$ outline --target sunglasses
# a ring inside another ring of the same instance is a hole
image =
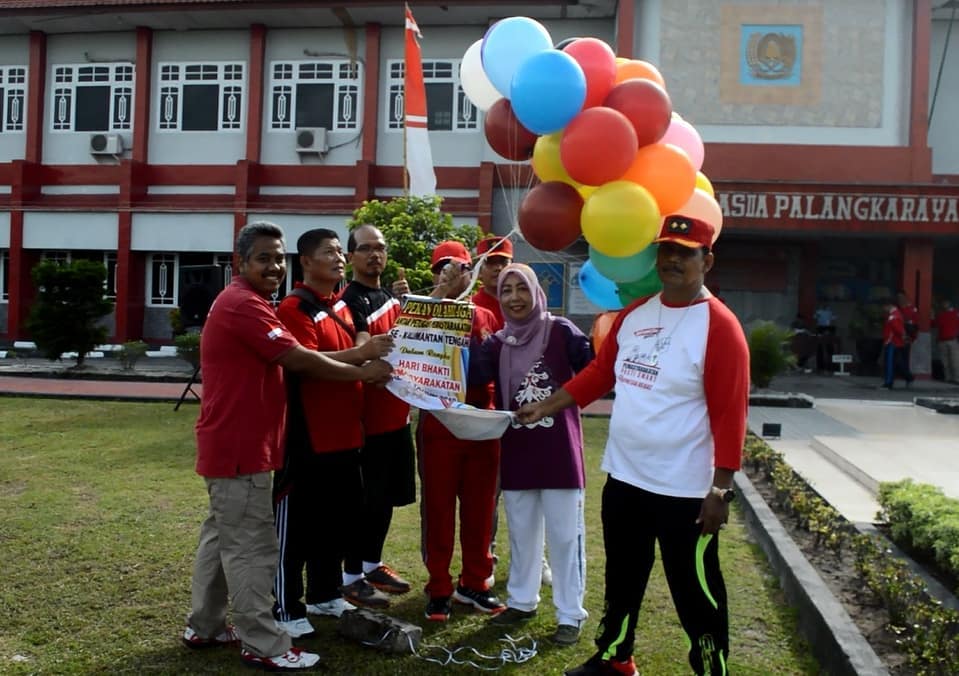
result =
[[[447,260],[441,260],[434,265],[431,269],[433,274],[436,275],[440,274],[447,264],[458,265],[461,272],[467,271],[471,269],[470,265],[466,263],[458,263],[453,261]]]

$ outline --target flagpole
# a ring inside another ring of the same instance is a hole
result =
[[[409,198],[409,179],[407,151],[407,118],[406,116],[408,99],[405,85],[406,71],[407,66],[405,51],[404,49],[404,108],[403,131],[403,163],[402,167],[403,187],[403,196]],[[408,3],[404,3],[404,26],[405,27],[406,16],[411,13]],[[404,36],[406,29],[404,28]]]

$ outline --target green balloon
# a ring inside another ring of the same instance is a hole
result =
[[[620,258],[608,256],[589,246],[589,258],[598,272],[605,277],[615,282],[621,282],[625,283],[634,282],[646,276],[655,264],[658,247],[656,244],[651,244],[634,255]]]
[[[627,283],[617,283],[617,291],[620,299],[625,306],[639,298],[657,293],[662,289],[662,283],[659,277],[657,269],[655,267],[640,279],[636,281]]]

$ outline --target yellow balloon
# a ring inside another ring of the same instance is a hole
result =
[[[588,199],[596,190],[598,186],[592,186],[573,182],[573,183],[580,195],[584,200]]]
[[[562,136],[562,131],[540,136],[535,143],[531,164],[535,174],[544,182],[553,181],[559,181],[573,185],[577,185],[575,181],[570,177],[563,166],[560,156],[560,143]]]
[[[634,255],[649,245],[658,233],[660,224],[660,213],[654,197],[647,189],[629,181],[612,181],[598,187],[586,201],[581,214],[581,223],[584,237],[590,245],[602,254],[613,257],[625,257]]]
[[[711,196],[715,197],[715,191],[709,179],[701,172],[697,172],[696,177],[696,187],[707,193]]]

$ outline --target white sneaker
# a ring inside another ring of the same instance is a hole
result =
[[[313,635],[316,632],[314,628],[306,617],[285,621],[275,620],[277,627],[286,633],[292,638],[296,638]]]
[[[318,664],[320,656],[314,653],[306,652],[299,648],[293,647],[281,655],[270,657],[261,657],[245,649],[241,651],[241,659],[246,665],[268,671],[275,672],[310,670]]]
[[[548,561],[544,558],[542,562],[542,573],[541,580],[543,585],[552,586],[553,578],[551,567],[549,565]]]
[[[356,606],[341,597],[338,597],[326,602],[315,604],[306,604],[306,610],[308,614],[325,616],[340,617],[345,611],[356,609]]]
[[[495,572],[488,577],[485,581],[487,588],[492,588],[495,584],[496,579],[495,576]]]

